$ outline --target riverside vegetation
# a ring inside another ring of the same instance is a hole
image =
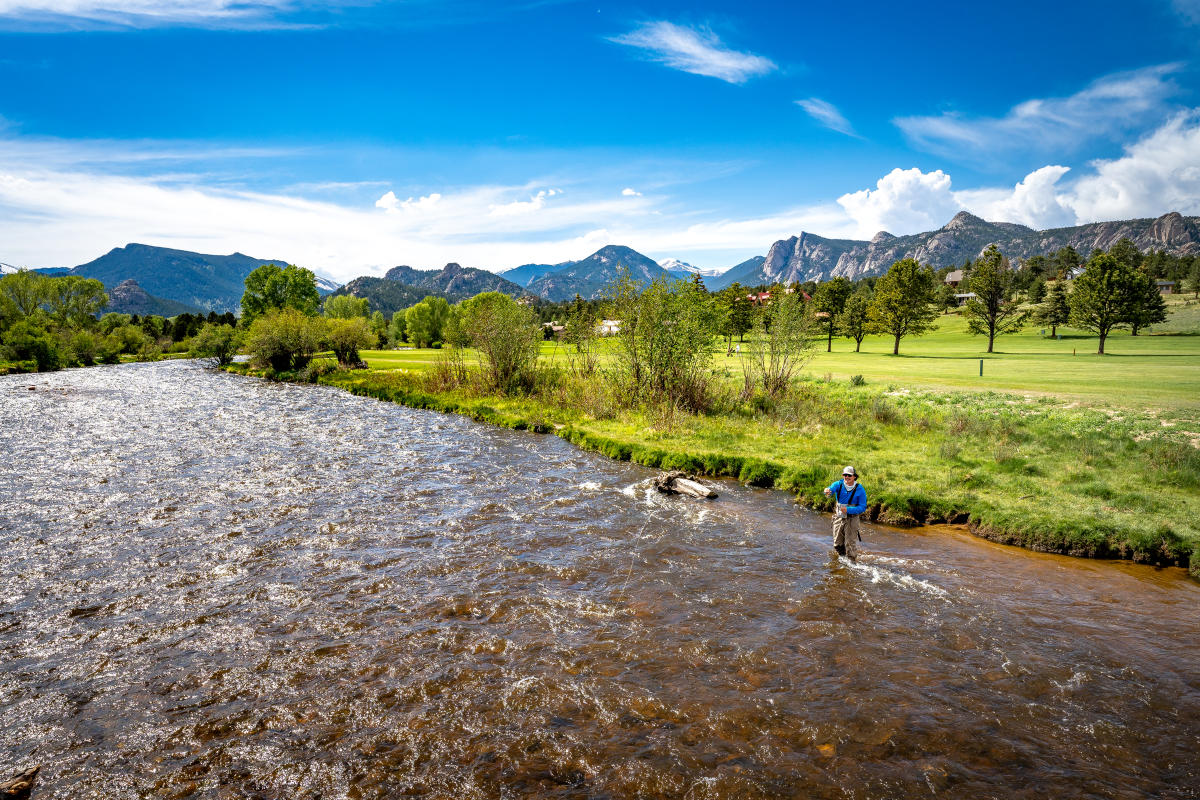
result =
[[[938,290],[929,268],[901,262],[892,271],[909,289],[886,277],[843,294],[841,312],[778,286],[767,304],[747,309],[744,290],[710,294],[697,282],[638,284],[627,276],[616,282],[603,306],[578,300],[569,306],[561,340],[543,341],[534,312],[506,295],[489,292],[455,306],[434,298],[395,316],[387,333],[397,340],[411,324],[418,350],[361,350],[369,370],[340,369],[311,345],[284,369],[271,369],[267,356],[232,368],[282,379],[311,381],[406,405],[466,415],[497,425],[556,434],[584,448],[658,468],[679,469],[790,491],[807,507],[828,508],[821,490],[845,462],[856,463],[870,491],[869,519],[886,524],[963,523],[986,538],[1044,551],[1187,567],[1200,578],[1200,410],[1194,399],[1200,384],[1200,321],[1196,301],[1178,298],[1162,335],[1112,334],[1131,317],[1129,298],[1117,298],[1104,335],[1121,355],[1073,354],[1081,345],[1091,351],[1097,338],[1058,320],[1054,339],[1013,323],[1046,311],[1049,301],[1019,311],[989,302],[937,317]],[[987,356],[988,379],[975,377],[980,332],[1006,349]],[[615,336],[596,336],[600,312],[622,323]],[[925,332],[919,351],[893,355],[904,337]],[[1088,265],[1106,273],[1121,268],[1114,258],[1095,253]],[[855,352],[834,352],[830,316],[835,330],[855,344]],[[988,285],[998,282],[995,254],[985,254]],[[276,310],[267,315],[267,327],[293,312]],[[1083,313],[1073,319],[1095,331]]]

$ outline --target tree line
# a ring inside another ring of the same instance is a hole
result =
[[[49,276],[31,270],[23,270],[0,277],[0,360],[6,362],[5,371],[46,371],[69,367],[119,362],[122,358],[157,360],[166,352],[187,352],[192,339],[206,326],[236,323],[233,314],[181,314],[171,318],[154,315],[102,313],[110,301],[101,281],[73,275]]]

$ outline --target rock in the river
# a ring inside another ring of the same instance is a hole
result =
[[[0,797],[4,800],[27,800],[31,795],[37,775],[41,768],[40,765],[20,772],[5,782],[0,783]]]
[[[696,480],[694,476],[681,471],[670,471],[662,474],[654,479],[655,487],[661,492],[671,494],[683,494],[698,498],[717,498],[717,492]]]

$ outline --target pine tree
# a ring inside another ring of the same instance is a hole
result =
[[[1167,321],[1167,307],[1154,279],[1144,273],[1138,272],[1139,284],[1136,290],[1128,321],[1131,327],[1131,335],[1137,336],[1141,328]]]
[[[968,320],[968,330],[971,334],[988,336],[987,352],[992,354],[995,336],[1018,332],[1023,326],[1028,316],[1012,299],[1013,273],[1005,266],[1003,257],[994,243],[977,259],[972,268],[970,278],[970,289],[977,296],[969,299],[965,307],[965,314]]]
[[[1038,307],[1034,318],[1037,323],[1051,326],[1051,336],[1055,338],[1057,326],[1068,324],[1070,313],[1070,307],[1067,294],[1064,287],[1064,281],[1059,280],[1053,283],[1043,303]]]
[[[1092,257],[1088,262],[1084,273],[1075,281],[1070,297],[1071,321],[1076,327],[1096,332],[1099,337],[1098,354],[1104,354],[1105,341],[1111,331],[1128,324],[1135,307],[1138,291],[1144,276],[1110,254],[1101,253]]]

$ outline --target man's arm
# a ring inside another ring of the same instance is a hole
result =
[[[861,514],[866,510],[867,504],[867,500],[865,488],[860,488],[862,484],[859,484],[852,495],[848,500],[853,500],[857,497],[861,502],[861,504],[847,505],[847,515],[857,515]]]

